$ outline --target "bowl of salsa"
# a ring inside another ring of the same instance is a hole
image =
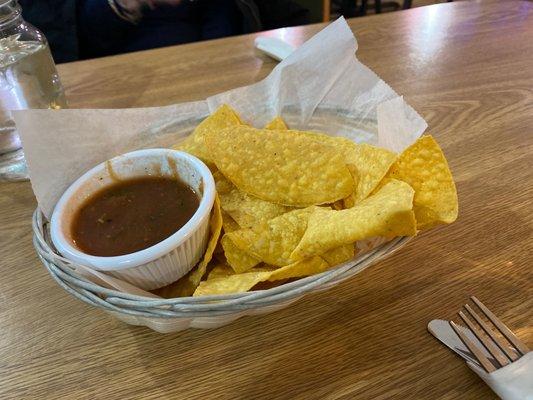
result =
[[[208,167],[195,157],[183,152],[167,149],[145,149],[121,155],[98,165],[84,174],[68,188],[57,203],[52,215],[50,227],[52,241],[60,253],[69,260],[109,274],[146,290],[154,289],[170,284],[189,272],[204,254],[209,234],[209,219],[216,193],[213,177]]]

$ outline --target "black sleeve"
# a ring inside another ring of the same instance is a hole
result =
[[[135,25],[118,17],[110,6],[107,0],[78,0],[77,16],[78,26],[78,35],[80,47],[80,54],[81,58],[90,58],[114,54],[119,47],[127,40],[129,35],[135,30]]]
[[[19,0],[19,3],[22,7],[22,15],[25,20],[36,27],[43,32],[47,39],[53,56],[56,63],[60,63],[77,60],[79,56],[78,42],[76,24],[76,4],[75,0],[50,0],[46,1],[24,0]]]

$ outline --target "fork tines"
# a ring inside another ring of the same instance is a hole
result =
[[[485,305],[474,296],[470,298],[475,303],[482,313],[497,329],[505,338],[504,339],[495,334],[494,330],[467,304],[464,307],[466,314],[461,310],[458,314],[473,334],[496,361],[496,366],[487,358],[482,350],[468,338],[460,328],[451,320],[450,325],[464,344],[477,359],[484,369],[490,373],[501,367],[503,367],[525,355],[529,350],[506,325],[501,322]],[[473,318],[478,326],[470,319]],[[510,348],[508,344],[512,345],[514,349]]]

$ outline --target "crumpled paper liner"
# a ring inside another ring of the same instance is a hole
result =
[[[277,115],[281,115],[293,129],[313,129],[313,119],[318,118],[321,111],[327,110],[332,123],[323,129],[329,134],[346,136],[358,142],[378,144],[397,152],[402,150],[422,134],[428,124],[389,86],[355,57],[357,43],[344,18],[340,18],[314,36],[273,69],[267,78],[255,84],[231,90],[211,97],[203,101],[149,108],[93,110],[86,109],[44,110],[22,110],[13,112],[26,157],[32,186],[41,210],[49,218],[58,199],[70,184],[91,167],[122,153],[146,147],[167,147],[178,141],[190,132],[199,121],[223,103],[230,104],[246,121],[260,127]],[[350,127],[358,124],[365,127],[360,129],[350,129],[334,120],[350,121]]]

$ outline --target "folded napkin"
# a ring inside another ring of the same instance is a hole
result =
[[[469,367],[481,377],[485,382],[498,396],[504,400],[533,400],[533,352],[528,353],[516,361],[491,373],[487,373],[479,363],[474,355],[470,352],[450,326],[448,321],[440,320],[433,320],[428,325],[428,330],[438,339],[444,344],[464,359]],[[473,343],[491,360],[493,359],[469,329],[460,326],[460,328]]]

